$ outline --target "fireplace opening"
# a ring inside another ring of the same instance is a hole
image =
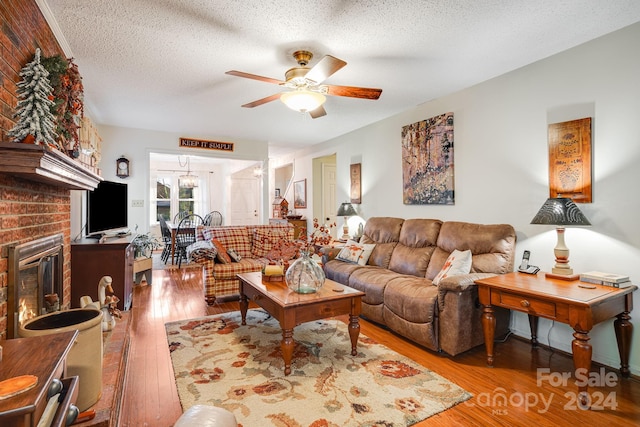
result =
[[[57,234],[52,236],[41,238],[18,245],[9,247],[7,331],[7,338],[17,338],[19,327],[32,318],[60,310],[62,303],[61,299],[63,294],[63,234]]]

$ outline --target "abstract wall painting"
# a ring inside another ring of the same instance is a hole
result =
[[[454,205],[454,128],[453,111],[444,114],[411,124],[403,127],[401,136],[402,148],[403,194],[403,204],[412,205],[433,204]]]

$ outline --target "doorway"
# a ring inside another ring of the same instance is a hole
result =
[[[337,192],[336,175],[336,154],[334,154],[313,159],[313,169],[314,181],[313,198],[314,202],[313,207],[313,212],[314,218],[318,218],[321,224],[328,223],[332,223],[336,221],[337,204],[336,196]]]
[[[249,220],[246,225],[257,223],[263,218],[261,199],[262,177],[254,174],[255,167],[263,165],[261,161],[249,160],[241,160],[184,154],[150,152],[149,179],[149,208],[148,212],[150,229],[159,228],[158,214],[162,214],[165,218],[172,220],[178,212],[185,209],[193,213],[203,216],[212,211],[222,212],[223,225],[238,224],[242,221]],[[187,173],[195,177],[196,187],[189,189],[182,188],[180,178]],[[189,160],[188,167],[186,161],[187,156]]]

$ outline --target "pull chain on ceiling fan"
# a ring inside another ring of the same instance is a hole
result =
[[[329,85],[321,83],[347,64],[346,62],[327,54],[312,68],[307,67],[313,56],[311,52],[304,50],[299,50],[292,54],[299,66],[289,69],[285,74],[285,81],[234,70],[225,73],[229,75],[257,80],[286,87],[293,90],[287,92],[279,93],[242,105],[242,107],[251,108],[279,99],[291,109],[304,113],[308,112],[313,119],[327,115],[323,105],[326,100],[326,95],[376,100],[380,97],[382,89]]]

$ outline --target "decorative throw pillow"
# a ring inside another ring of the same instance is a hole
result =
[[[263,258],[273,249],[277,247],[279,243],[290,240],[288,237],[288,230],[284,229],[282,231],[278,230],[260,228],[256,228],[254,233],[251,253],[254,258]]]
[[[227,251],[225,247],[219,240],[213,238],[212,242],[215,247],[217,251],[217,259],[220,263],[224,264],[228,264],[231,263],[231,259],[227,253]]]
[[[273,247],[264,257],[271,261],[288,261],[295,258],[298,254],[299,248],[296,242],[288,241],[282,241],[273,246]]]
[[[433,285],[438,285],[442,279],[453,276],[466,274],[470,274],[472,263],[472,254],[470,250],[462,251],[454,250],[449,256],[441,270],[433,280]]]
[[[336,258],[343,261],[352,263],[356,263],[362,266],[366,265],[371,254],[375,247],[375,244],[364,244],[356,242],[353,240],[348,240]]]
[[[233,262],[241,262],[239,261],[243,258],[233,249],[229,249],[228,248],[227,253]]]

